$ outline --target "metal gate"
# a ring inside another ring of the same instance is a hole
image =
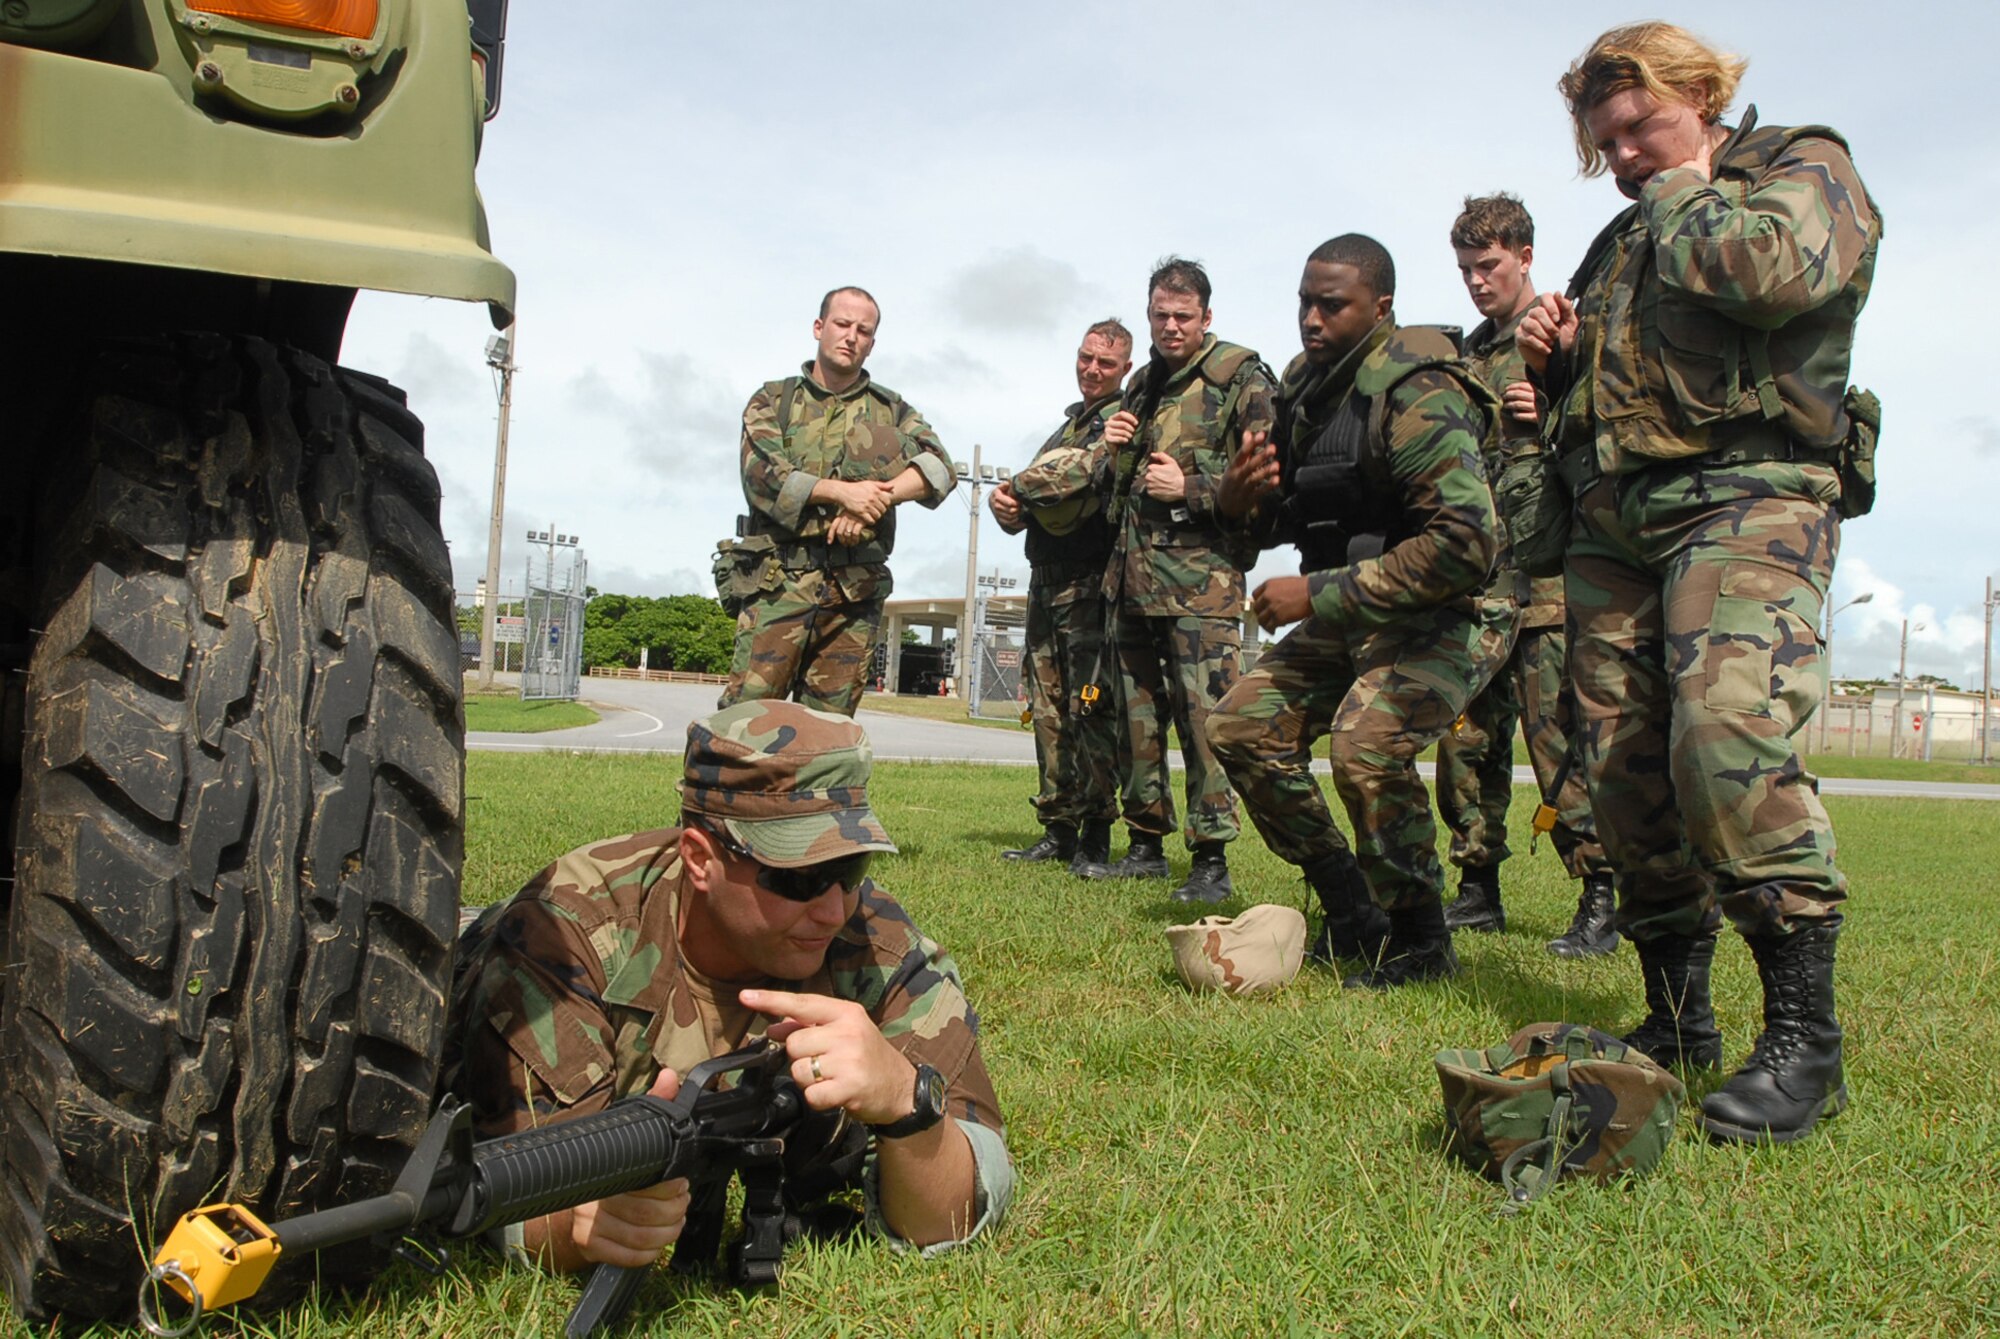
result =
[[[970,715],[1003,719],[1018,717],[1024,702],[1022,674],[1025,657],[1024,636],[1020,631],[993,627],[979,627],[975,635],[975,654],[969,658],[974,670],[968,694]]]
[[[580,683],[584,601],[582,595],[530,587],[526,605],[527,624],[524,661],[521,673],[521,697],[525,700],[550,699],[573,700],[578,696]]]

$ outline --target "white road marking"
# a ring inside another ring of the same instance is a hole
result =
[[[643,717],[653,723],[650,728],[618,735],[617,738],[634,738],[654,733],[664,729],[664,723],[661,719],[639,710],[627,707],[626,710]]]

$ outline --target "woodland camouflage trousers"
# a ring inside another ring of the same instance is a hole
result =
[[[1577,493],[1575,524],[1565,570],[1579,734],[1594,815],[1620,887],[1619,928],[1634,939],[1712,933],[1724,914],[1745,934],[1780,935],[1837,914],[1845,895],[1830,822],[1792,740],[1819,703],[1824,674],[1817,628],[1838,545],[1837,477],[1826,465],[1777,461],[1706,467],[1698,459],[1585,482]]]
[[[724,708],[746,700],[790,697],[809,708],[852,717],[858,707],[883,620],[883,598],[846,602],[837,583],[816,572],[788,573],[784,587],[751,601],[738,617],[729,682],[717,705]]]
[[[1210,717],[1210,740],[1270,850],[1292,864],[1307,866],[1346,847],[1309,767],[1313,743],[1327,736],[1333,780],[1355,832],[1355,852],[1376,903],[1385,908],[1414,906],[1439,896],[1444,883],[1427,789],[1415,766],[1418,755],[1442,736],[1505,660],[1520,612],[1513,601],[1481,600],[1476,615],[1449,608],[1424,611],[1393,628],[1348,635],[1311,616],[1268,650]]]
[[[1097,594],[1058,601],[1051,592],[1030,586],[1027,605],[1026,638],[1029,663],[1028,687],[1040,782],[1035,804],[1041,823],[1080,827],[1088,821],[1114,819],[1119,812],[1121,732],[1119,677],[1114,651],[1106,642],[1105,601]],[[1085,685],[1095,683],[1099,698],[1087,711],[1080,695]]]

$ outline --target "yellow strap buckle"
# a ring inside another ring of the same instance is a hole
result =
[[[1543,802],[1537,808],[1531,822],[1530,855],[1536,854],[1540,837],[1552,832],[1558,820],[1558,811],[1552,806]]]

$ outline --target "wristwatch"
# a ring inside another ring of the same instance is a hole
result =
[[[896,1139],[916,1134],[931,1128],[942,1120],[946,1113],[947,1085],[941,1073],[929,1064],[917,1064],[912,1112],[894,1122],[869,1126],[870,1132],[879,1139]]]

